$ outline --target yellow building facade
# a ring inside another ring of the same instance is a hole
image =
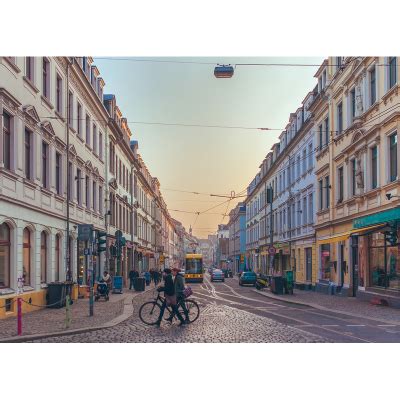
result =
[[[321,66],[315,76],[318,81],[315,98],[311,106],[316,134],[316,189],[317,205],[315,230],[316,234],[316,272],[317,290],[345,295],[370,297],[377,295],[394,297],[393,303],[400,292],[400,270],[399,255],[396,238],[400,224],[400,192],[399,177],[400,161],[397,134],[400,128],[399,69],[397,57],[329,57]]]

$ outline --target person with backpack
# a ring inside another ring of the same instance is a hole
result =
[[[157,288],[158,293],[164,292],[165,299],[162,305],[159,317],[156,323],[156,326],[160,327],[160,326],[166,307],[169,306],[172,308],[172,313],[170,321],[172,322],[174,315],[176,315],[180,321],[179,327],[186,324],[186,320],[184,320],[182,316],[179,312],[177,306],[177,299],[175,289],[174,281],[171,273],[171,269],[167,268],[164,271],[164,285]]]
[[[130,284],[129,289],[130,291],[133,287],[134,289],[134,280],[139,277],[139,275],[137,271],[133,269],[129,272],[129,276]]]

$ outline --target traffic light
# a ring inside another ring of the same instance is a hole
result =
[[[118,235],[116,238],[116,253],[117,257],[120,257],[122,254],[122,247],[126,246],[126,238],[122,236]]]
[[[398,240],[397,231],[393,230],[386,233],[386,240],[391,246],[395,246],[396,245]]]
[[[112,257],[116,257],[117,255],[117,251],[116,246],[112,245],[110,247],[110,253]]]
[[[96,238],[97,250],[97,254],[100,255],[100,253],[106,251],[106,244],[107,238],[106,240],[107,233],[103,231],[96,231]]]

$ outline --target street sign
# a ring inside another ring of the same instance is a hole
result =
[[[78,240],[81,241],[90,241],[92,240],[92,236],[93,226],[92,224],[79,224],[78,227]]]
[[[84,255],[86,256],[90,255],[90,248],[84,248]]]
[[[276,254],[276,248],[272,246],[270,248],[269,246],[268,252],[270,256],[271,254],[271,256]]]

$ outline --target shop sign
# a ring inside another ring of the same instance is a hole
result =
[[[329,257],[330,255],[330,251],[325,250],[321,252],[322,257]]]
[[[353,224],[353,228],[356,229],[365,227],[376,224],[393,221],[400,220],[400,208],[394,208],[389,210],[388,210],[377,213],[363,217],[354,219]]]

